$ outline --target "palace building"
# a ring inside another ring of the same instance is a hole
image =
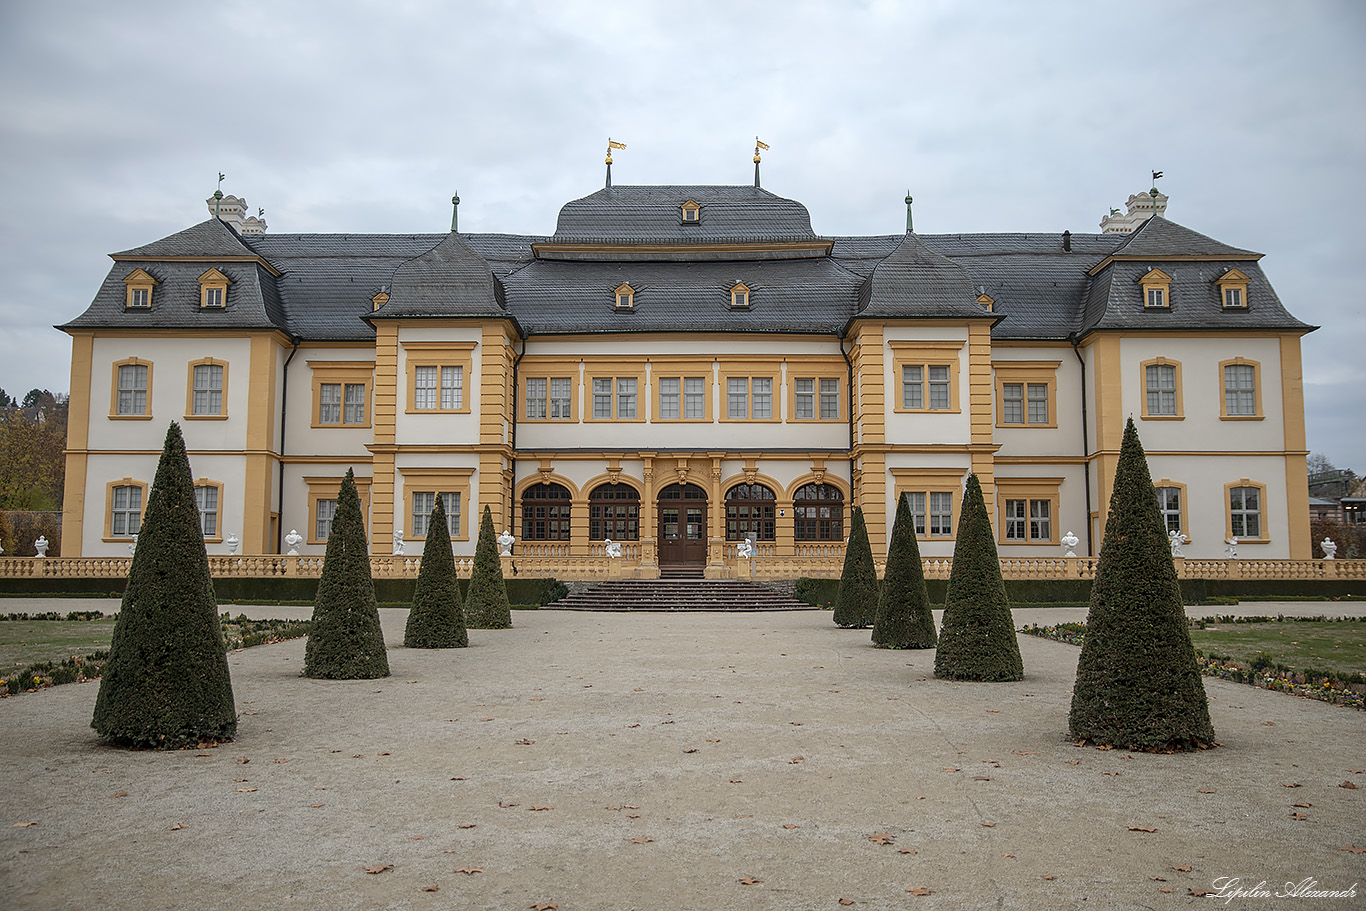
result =
[[[967,472],[982,479],[1002,558],[1062,557],[1067,531],[1079,537],[1078,555],[1097,554],[1125,419],[1136,419],[1168,527],[1188,535],[1187,557],[1219,557],[1232,537],[1242,558],[1310,558],[1300,337],[1314,328],[1288,314],[1260,267],[1261,255],[1214,240],[1165,218],[1166,197],[1152,190],[1102,221],[1102,233],[919,234],[912,231],[891,235],[820,237],[802,203],[754,186],[611,186],[563,205],[553,235],[445,234],[278,234],[245,213],[245,200],[214,194],[208,221],[111,257],[115,263],[87,310],[60,327],[73,337],[63,556],[123,556],[139,525],[167,422],[182,421],[210,553],[226,553],[230,533],[244,555],[280,553],[290,529],[303,536],[302,554],[322,554],[343,474],[355,469],[374,554],[390,554],[396,532],[418,553],[436,496],[443,496],[456,555],[472,555],[482,508],[518,538],[513,556],[572,577],[574,560],[602,558],[605,539],[622,543],[625,574],[733,576],[736,544],[750,536],[770,574],[800,576],[809,561],[839,559],[855,504],[863,508],[875,554],[884,554],[897,496],[909,497],[923,556],[951,556]]]

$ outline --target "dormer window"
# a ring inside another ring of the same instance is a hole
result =
[[[994,299],[989,295],[985,293],[981,293],[977,299],[977,303],[989,312],[994,312]]]
[[[233,281],[217,269],[210,269],[198,278],[201,288],[201,308],[224,308],[226,304],[227,288]]]
[[[700,207],[695,201],[689,200],[682,204],[681,209],[681,220],[683,224],[696,224],[700,222]]]
[[[124,280],[127,287],[126,308],[131,309],[150,309],[153,289],[159,282],[150,274],[139,268],[130,273]]]
[[[632,310],[634,305],[634,289],[628,284],[623,284],[614,289],[615,301],[614,309],[618,310]]]
[[[1248,277],[1238,269],[1231,269],[1215,282],[1220,290],[1220,295],[1223,309],[1247,309],[1247,289]]]
[[[1144,305],[1145,309],[1170,309],[1170,287],[1171,277],[1159,269],[1153,268],[1138,280],[1142,288]]]
[[[738,283],[730,289],[730,305],[731,309],[748,309],[750,306],[751,294],[751,289],[743,283]]]
[[[384,306],[389,301],[390,297],[389,293],[384,290],[380,290],[371,298],[372,306],[372,310],[377,310]]]

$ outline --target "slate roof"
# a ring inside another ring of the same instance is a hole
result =
[[[753,186],[676,185],[668,186],[612,186],[565,204],[559,214],[555,233],[549,240],[553,243],[595,244],[697,244],[817,240],[805,205]],[[690,199],[700,206],[700,219],[695,225],[681,222],[681,205]]]
[[[1073,234],[1068,252],[1059,233],[907,235],[817,238],[804,205],[757,187],[679,186],[606,188],[564,205],[553,237],[504,234],[241,234],[213,219],[113,257],[117,260],[86,312],[59,328],[276,329],[310,340],[370,340],[375,335],[368,318],[510,316],[529,333],[668,331],[832,332],[857,315],[879,318],[992,318],[994,339],[1062,339],[1104,329],[1310,330],[1286,311],[1251,252],[1229,246],[1157,216],[1129,235]],[[750,252],[724,261],[702,251],[688,258],[591,256],[588,261],[536,258],[536,244],[743,244],[786,241],[830,244],[830,255],[778,260]],[[1156,264],[1172,277],[1169,311],[1145,310],[1136,279]],[[233,279],[224,310],[200,310],[197,277],[212,265]],[[124,276],[140,266],[159,280],[150,311],[126,311]],[[1214,281],[1235,266],[1248,276],[1248,308],[1225,312]],[[616,312],[612,290],[627,281],[637,290],[635,311]],[[730,310],[729,289],[739,280],[753,289],[751,310]],[[701,205],[702,221],[694,227],[680,224],[679,204],[690,199]],[[392,294],[382,311],[372,311],[371,298],[383,288]],[[975,303],[983,290],[995,300],[992,314]],[[1163,260],[1192,254],[1229,259]],[[250,261],[257,256],[280,274]]]

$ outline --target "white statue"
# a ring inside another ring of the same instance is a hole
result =
[[[136,534],[132,534],[131,539],[127,546],[130,557],[135,555],[138,535]]]
[[[745,540],[739,542],[736,546],[736,554],[738,558],[745,559],[752,559],[754,552],[754,540],[752,536],[746,536]]]
[[[1325,537],[1320,546],[1324,554],[1324,560],[1334,560],[1337,548],[1337,544],[1327,537]]]
[[[1062,538],[1061,542],[1065,548],[1065,557],[1076,557],[1075,549],[1080,542],[1079,538],[1069,530]]]
[[[4,552],[3,545],[1,541],[0,543],[0,556],[2,556]]]
[[[37,557],[41,558],[45,558],[49,547],[51,543],[42,534],[35,542],[35,548],[37,552]]]
[[[1226,545],[1225,554],[1226,559],[1238,559],[1237,548],[1238,541],[1236,537],[1231,536],[1223,541]]]
[[[304,540],[294,528],[284,538],[286,544],[289,548],[287,555],[299,555],[298,547]]]
[[[1182,548],[1189,540],[1188,536],[1181,532],[1176,530],[1171,530],[1168,535],[1172,558],[1180,557],[1184,559],[1184,554]]]
[[[393,555],[402,557],[405,553],[405,544],[403,531],[400,529],[396,529],[393,535]]]
[[[609,538],[604,540],[604,549],[606,554],[609,558],[616,559],[621,558],[622,554],[622,547],[620,543],[614,542]]]
[[[240,544],[240,541],[234,533],[229,533],[225,541],[227,547],[230,555],[235,555]]]
[[[512,556],[512,548],[515,542],[515,537],[511,534],[510,530],[505,529],[496,539],[500,547],[500,556]]]

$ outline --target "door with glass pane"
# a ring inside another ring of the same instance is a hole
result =
[[[707,554],[707,513],[706,494],[699,486],[690,484],[674,484],[660,491],[658,503],[658,557],[661,567],[705,566]]]

